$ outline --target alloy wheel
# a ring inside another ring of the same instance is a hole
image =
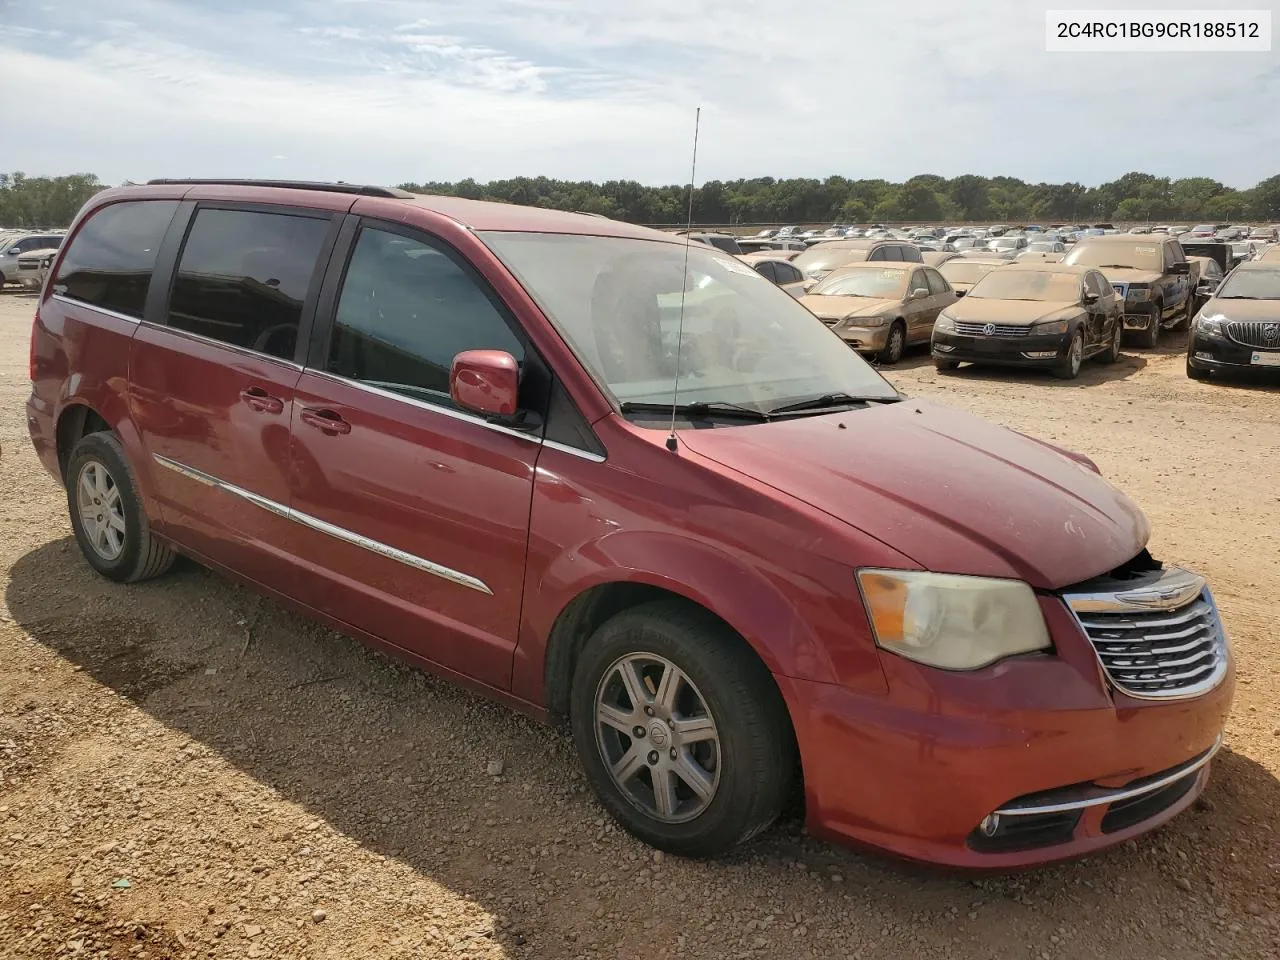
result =
[[[76,504],[87,539],[93,550],[104,560],[113,561],[119,558],[124,549],[127,528],[120,489],[106,467],[96,460],[88,460],[81,468],[76,484]]]
[[[596,741],[609,774],[630,802],[654,819],[669,823],[687,822],[702,814],[715,797],[722,767],[720,736],[705,699],[687,675],[670,660],[652,653],[633,653],[618,659],[603,675],[596,692]]]

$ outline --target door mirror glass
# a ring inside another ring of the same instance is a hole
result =
[[[1212,296],[1215,292],[1218,286],[1217,282],[1211,281],[1200,283],[1196,290],[1196,294],[1202,296]]]
[[[1083,304],[1090,305],[1097,303],[1099,299],[1099,295],[1092,292],[1085,292],[1083,295]]]
[[[464,351],[453,357],[450,374],[450,392],[453,402],[462,409],[485,416],[513,416],[517,410],[519,372],[516,360],[509,352],[484,349]]]
[[[914,288],[911,293],[911,299],[915,300],[918,299],[922,299],[930,296],[929,290],[925,288]]]

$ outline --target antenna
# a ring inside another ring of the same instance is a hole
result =
[[[697,107],[695,117],[695,128],[693,142],[686,237],[677,339],[676,364],[673,385],[672,415],[669,435],[666,441],[666,448],[674,453],[677,449],[677,440],[675,426],[678,403],[678,383],[680,374],[683,339],[683,325],[688,279],[688,257],[692,236],[697,150],[701,108]]]

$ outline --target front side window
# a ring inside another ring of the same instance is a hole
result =
[[[142,319],[150,281],[160,246],[178,205],[175,200],[149,200],[114,203],[99,209],[81,226],[61,263],[53,288],[55,294],[138,319]]]
[[[924,270],[925,276],[931,293],[935,295],[945,294],[950,292],[950,287],[940,274],[936,270]]]
[[[481,237],[518,278],[602,388],[617,402],[672,403],[678,353],[680,403],[719,401],[766,410],[788,402],[836,393],[894,399],[897,391],[796,300],[741,262],[712,250],[689,247],[686,271],[684,245],[641,239],[487,231]]]
[[[418,239],[366,226],[360,233],[343,281],[330,344],[327,369],[336,375],[432,402],[450,405],[449,377],[453,359],[460,351],[495,348],[511,354],[523,364],[525,350],[481,281],[441,248]]]
[[[324,218],[241,210],[201,209],[196,215],[184,245],[172,291],[168,326],[282,359],[294,358],[303,305],[330,222]]]
[[[1112,292],[1112,288],[1101,274],[1094,272],[1090,272],[1085,275],[1085,286],[1087,291],[1092,294],[1101,298],[1105,297],[1107,293]]]
[[[780,284],[791,284],[800,282],[804,279],[799,271],[789,264],[779,263],[774,263],[776,282]]]

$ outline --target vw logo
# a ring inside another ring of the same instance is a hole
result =
[[[1263,326],[1262,333],[1262,338],[1265,345],[1271,347],[1276,346],[1280,346],[1280,324],[1274,323],[1269,323]]]
[[[991,336],[995,334],[996,328],[995,323],[986,323],[982,329],[983,335]]]

